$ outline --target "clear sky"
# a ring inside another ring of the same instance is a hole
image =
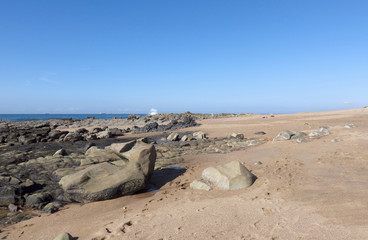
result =
[[[0,5],[0,113],[148,113],[152,107],[161,112],[182,112],[186,111],[211,113],[228,112],[281,113],[356,108],[368,105],[368,1],[310,0],[243,0],[239,1],[191,0],[146,1],[72,0],[1,0]]]

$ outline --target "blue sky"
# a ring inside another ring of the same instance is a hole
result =
[[[237,1],[192,0],[174,1],[98,1],[86,0],[24,1],[2,0],[0,6],[0,113],[148,113],[152,107],[161,112],[228,112],[281,113],[356,108],[368,105],[368,1],[277,0]]]

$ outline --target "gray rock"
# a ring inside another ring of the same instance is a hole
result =
[[[179,140],[179,134],[177,133],[171,133],[167,138],[167,140],[171,141],[175,141]]]
[[[325,136],[330,134],[329,128],[327,127],[321,127],[317,130],[319,131],[314,131],[309,134],[309,137],[312,138],[320,137]]]
[[[233,161],[228,163],[213,167],[206,168],[202,173],[202,178],[210,184],[222,189],[227,190],[236,190],[248,187],[252,185],[256,178],[244,165],[237,161]]]
[[[121,129],[115,128],[109,128],[109,129],[111,136],[124,136],[124,134]]]
[[[298,138],[297,137],[296,142],[301,143],[306,143],[309,141],[305,138]]]
[[[258,135],[263,135],[267,134],[263,131],[256,131],[258,132],[254,132],[253,134]]]
[[[69,233],[65,232],[58,235],[58,236],[53,239],[54,240],[72,240],[74,239]]]
[[[55,201],[55,202],[48,203],[42,210],[44,212],[49,213],[53,213],[58,211],[60,207],[61,209],[62,205],[60,202]]]
[[[103,131],[96,134],[96,135],[98,139],[107,139],[111,137],[112,136],[110,131],[109,130],[105,130]]]
[[[68,175],[62,178],[59,183],[64,190],[68,195],[70,199],[80,202],[87,202],[105,200],[124,195],[130,194],[142,189],[145,187],[145,177],[142,170],[136,165],[130,164],[129,166],[121,167],[105,162],[90,166],[74,174]]]
[[[240,139],[244,139],[244,134],[238,133],[232,133],[230,137]]]
[[[184,142],[194,140],[193,136],[187,134],[183,136],[180,141]]]
[[[278,134],[273,140],[274,141],[281,141],[290,140],[291,138],[295,133],[291,131],[285,130],[287,131],[283,131]]]
[[[50,193],[46,192],[41,192],[43,193],[38,193],[30,195],[27,197],[26,198],[26,206],[28,206],[34,208],[38,208],[41,204],[45,204],[50,202],[51,200],[52,202],[52,197]]]
[[[67,141],[74,142],[83,140],[83,138],[79,133],[75,132],[71,132],[67,134],[66,135],[63,139],[64,142],[69,142]]]
[[[199,132],[194,132],[193,135],[194,138],[198,140],[202,139],[206,139],[207,137],[205,133],[201,131],[197,131]]]
[[[8,207],[9,211],[12,212],[17,212],[18,210],[18,206],[17,206],[13,204],[9,204]]]
[[[294,132],[294,133],[291,137],[291,139],[299,139],[303,138],[307,136],[307,134],[303,132]]]
[[[198,180],[194,180],[190,185],[190,188],[194,190],[201,190],[210,191],[212,188],[208,185],[202,181]]]
[[[349,123],[345,125],[344,128],[351,129],[352,128],[356,128],[356,125],[353,123]]]

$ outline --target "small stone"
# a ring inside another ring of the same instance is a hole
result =
[[[345,125],[344,128],[351,129],[352,128],[356,128],[356,125],[353,123],[349,123]]]
[[[243,139],[244,139],[244,134],[238,133],[232,133],[231,136],[232,138]]]
[[[308,142],[308,140],[304,138],[298,138],[297,137],[296,142],[300,143],[304,143]]]
[[[167,140],[172,141],[177,141],[179,138],[179,134],[177,133],[171,133],[167,138]]]
[[[333,139],[332,138],[331,142],[334,143],[342,141],[341,139],[337,138]]]
[[[181,139],[182,142],[194,140],[193,136],[189,135],[184,135]]]
[[[193,135],[194,138],[199,140],[202,139],[206,139],[207,137],[205,133],[201,131],[197,131],[199,132],[194,132]]]
[[[263,135],[267,134],[263,131],[258,131],[253,133],[256,135]]]
[[[285,131],[283,131],[278,134],[273,140],[274,141],[281,141],[290,140],[291,138],[295,133],[287,130]]]
[[[72,240],[74,239],[69,233],[65,232],[58,235],[58,236],[53,239],[54,240]]]
[[[67,154],[66,150],[64,149],[59,149],[59,150],[55,152],[53,156],[66,156]]]
[[[260,165],[264,164],[260,161],[259,161],[255,163],[253,164],[255,165]]]
[[[17,212],[18,210],[18,206],[17,206],[13,204],[9,204],[8,207],[9,211],[12,212]]]
[[[194,190],[201,190],[210,191],[212,188],[208,185],[202,181],[198,180],[194,180],[190,185],[190,188]]]

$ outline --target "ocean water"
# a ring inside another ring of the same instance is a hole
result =
[[[33,121],[43,120],[56,119],[63,119],[72,118],[73,120],[78,119],[85,119],[88,117],[94,117],[97,119],[110,119],[114,117],[128,118],[127,117],[131,114],[0,114],[0,119],[4,121],[16,121],[20,122]],[[144,116],[147,114],[136,114],[135,115]]]

